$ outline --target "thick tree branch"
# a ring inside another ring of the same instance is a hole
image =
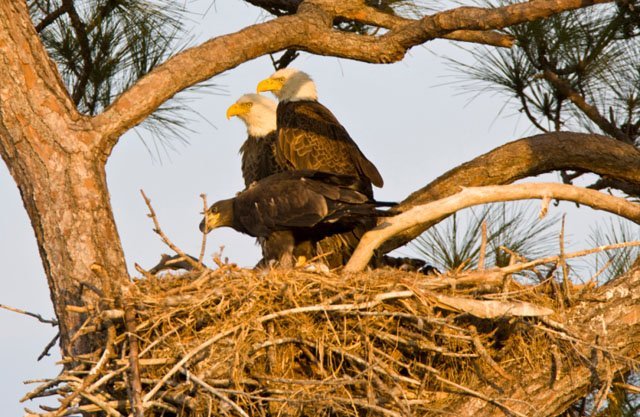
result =
[[[565,184],[537,183],[466,188],[454,195],[443,199],[415,207],[394,217],[386,218],[379,226],[365,234],[345,268],[344,272],[358,272],[364,270],[368,264],[375,250],[391,237],[401,232],[422,224],[432,222],[466,208],[477,205],[502,201],[510,201],[528,199],[555,199],[573,201],[598,210],[604,210],[622,216],[640,224],[640,205],[632,203],[622,198],[611,196],[597,191]]]
[[[396,32],[419,22],[415,20],[383,12],[373,7],[366,6],[357,1],[353,2],[346,1],[337,3],[333,12],[342,18],[373,26],[385,28]],[[463,41],[483,44],[502,47],[511,47],[515,41],[512,36],[490,31],[476,31],[458,30],[442,36],[444,39]]]
[[[474,187],[492,185],[509,184],[520,179],[558,170],[580,170],[594,173],[614,179],[631,183],[640,184],[640,150],[622,142],[602,135],[565,132],[553,132],[534,136],[508,143],[449,171],[405,199],[396,209],[400,211],[405,211],[415,206],[450,196],[462,187]],[[432,222],[410,229],[389,240],[380,248],[385,253],[405,244],[422,233],[437,222]]]
[[[565,11],[606,2],[610,0],[536,0],[495,8],[461,7],[415,20],[391,30],[382,36],[365,36],[333,30],[332,23],[341,7],[360,3],[352,1],[307,0],[299,6],[295,15],[283,16],[267,22],[248,27],[238,32],[213,39],[197,47],[189,49],[175,56],[148,74],[122,95],[102,114],[94,118],[94,126],[103,136],[102,151],[108,155],[120,135],[143,120],[169,98],[188,87],[235,67],[242,63],[262,55],[292,48],[320,55],[327,55],[375,63],[389,63],[401,60],[409,49],[424,42],[462,30],[488,31],[543,18]]]

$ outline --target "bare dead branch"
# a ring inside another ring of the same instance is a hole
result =
[[[565,259],[568,259],[586,256],[598,252],[611,250],[634,246],[640,246],[640,241],[633,241],[601,246],[596,248],[589,249],[575,252],[563,255]],[[501,268],[499,269],[504,273],[513,273],[528,269],[535,266],[550,263],[555,263],[559,262],[560,256],[552,256],[523,263],[516,264]]]
[[[598,210],[604,210],[621,216],[640,224],[640,205],[632,203],[624,199],[586,189],[564,184],[542,183],[538,184],[529,183],[510,185],[466,188],[457,194],[422,206],[418,206],[394,217],[385,218],[383,223],[365,234],[345,268],[343,272],[353,272],[362,271],[367,265],[375,250],[381,246],[385,241],[395,235],[418,225],[430,222],[442,218],[462,209],[476,205],[500,201],[510,201],[534,198],[538,199],[551,198],[578,202]]]
[[[37,361],[39,361],[46,356],[50,356],[49,352],[51,348],[53,348],[58,340],[60,336],[60,332],[57,332],[56,334],[51,340],[45,347],[39,356],[38,355]]]
[[[571,299],[570,288],[569,275],[568,264],[566,263],[565,252],[565,226],[566,214],[563,214],[562,219],[561,225],[561,229],[559,241],[559,247],[560,251],[558,263],[562,270],[563,278],[562,285],[563,297],[565,298],[569,305],[571,305]]]
[[[204,266],[199,262],[194,260],[192,257],[186,254],[170,240],[162,230],[160,226],[155,212],[151,204],[151,202],[146,195],[143,190],[139,190],[149,210],[148,216],[152,219],[155,227],[154,232],[159,235],[163,242],[168,246],[184,260],[190,264],[194,269],[198,270],[203,269]]]
[[[204,254],[205,256],[207,237],[207,233],[204,231],[202,231],[202,237],[200,253],[198,258],[198,262],[199,264],[203,264]],[[203,214],[207,212],[208,207],[207,198],[206,194],[202,193],[204,194],[200,194],[200,196],[203,202]]]
[[[17,313],[25,315],[36,318],[37,319],[41,322],[43,323],[50,324],[53,326],[57,326],[59,322],[55,319],[46,319],[41,316],[41,315],[34,313],[29,312],[16,308],[0,304],[0,308]]]

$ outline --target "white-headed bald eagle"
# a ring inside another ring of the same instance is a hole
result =
[[[381,188],[383,180],[378,170],[364,155],[345,129],[328,109],[317,101],[317,94],[315,85],[308,74],[292,68],[286,68],[278,71],[268,78],[260,82],[257,87],[257,92],[270,91],[278,97],[277,116],[278,136],[276,150],[276,158],[280,164],[294,170],[309,169],[353,176],[362,182],[361,190],[372,198],[371,184]]]
[[[226,113],[227,119],[237,115],[246,125],[248,137],[241,147],[240,152],[242,159],[242,173],[246,188],[254,182],[273,174],[284,171],[276,159],[275,152],[277,134],[276,129],[276,102],[258,94],[244,94],[235,103],[228,108]]]

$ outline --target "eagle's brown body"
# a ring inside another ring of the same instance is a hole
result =
[[[276,158],[279,164],[291,170],[303,170],[307,169],[357,177],[362,183],[361,190],[372,198],[371,184],[379,187],[383,186],[383,179],[377,169],[363,154],[346,130],[326,107],[314,100],[281,101],[277,108],[277,118],[278,134],[276,150]]]

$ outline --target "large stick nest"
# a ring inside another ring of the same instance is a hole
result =
[[[514,378],[503,370],[505,364],[522,376],[548,365],[550,346],[570,356],[574,350],[542,328],[553,321],[553,309],[557,307],[556,286],[553,282],[529,287],[489,274],[457,279],[385,270],[346,276],[289,271],[256,272],[227,265],[220,269],[140,279],[128,291],[128,310],[88,311],[88,328],[101,333],[108,344],[85,358],[65,359],[74,367],[28,394],[29,399],[49,392],[63,395],[62,407],[49,410],[60,415],[96,411],[99,415],[126,416],[131,412],[130,402],[146,410],[144,415],[185,416],[233,415],[276,416],[439,415],[458,394],[480,397],[507,411],[508,405],[467,388],[497,378]]]

